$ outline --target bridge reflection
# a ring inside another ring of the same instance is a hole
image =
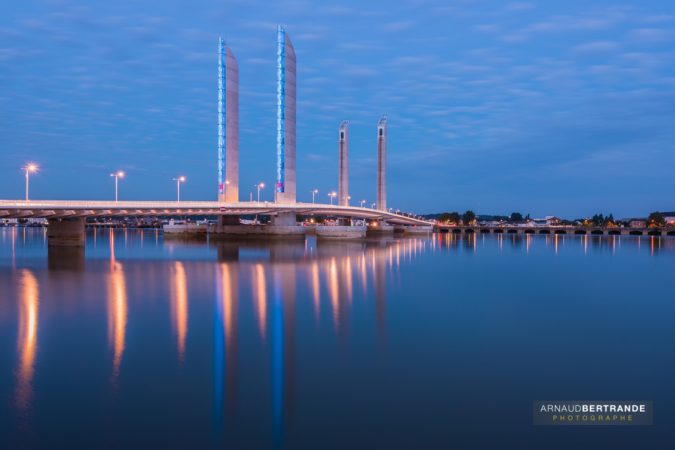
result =
[[[430,241],[431,249],[477,254],[483,251],[490,252],[495,242],[500,252],[509,249],[513,252],[523,251],[526,255],[533,251],[547,251],[555,255],[565,252],[573,252],[580,251],[587,255],[589,251],[617,253],[622,246],[640,251],[648,251],[650,255],[655,256],[661,251],[675,251],[675,239],[665,237],[653,236],[581,235],[546,234],[542,235],[518,234],[496,234],[492,235],[476,234],[436,233]]]
[[[296,380],[297,319],[302,310],[309,309],[318,331],[326,323],[344,345],[349,337],[350,317],[356,298],[360,307],[373,308],[378,339],[382,342],[386,336],[386,295],[387,277],[395,275],[402,261],[410,261],[424,248],[423,239],[391,239],[368,242],[264,242],[250,241],[213,243],[219,262],[215,269],[215,301],[213,335],[214,424],[217,434],[225,433],[226,425],[236,420],[239,371],[241,320],[250,320],[243,329],[253,328],[257,331],[258,339],[268,355],[270,410],[275,439],[281,442],[284,438],[284,431],[293,417]],[[194,273],[208,268],[200,262],[183,262],[189,279]],[[375,298],[375,304],[368,305],[368,298]],[[250,317],[246,314],[246,310],[252,311]]]
[[[439,234],[432,237],[388,238],[360,241],[275,241],[163,242],[155,233],[115,230],[89,234],[87,262],[60,266],[51,263],[26,267],[25,248],[33,240],[45,244],[40,230],[0,229],[0,246],[6,249],[8,273],[6,284],[16,301],[17,345],[15,408],[26,412],[40,391],[33,391],[36,369],[40,371],[38,345],[39,329],[50,317],[49,309],[69,312],[96,311],[93,318],[100,318],[100,354],[104,356],[104,371],[117,391],[122,392],[134,378],[122,376],[138,369],[139,360],[152,360],[159,368],[147,368],[159,383],[167,383],[179,393],[180,383],[163,372],[171,365],[192,383],[197,372],[207,366],[208,397],[213,405],[212,416],[216,433],[225,436],[225,426],[235,426],[242,416],[250,413],[250,398],[264,399],[267,408],[262,416],[280,442],[293,419],[300,377],[307,377],[312,363],[302,359],[307,343],[316,340],[331,359],[357,341],[387,346],[387,329],[396,317],[389,315],[388,297],[398,288],[403,267],[425,253],[460,253],[468,255],[460,264],[473,264],[483,255],[497,260],[502,253],[516,253],[524,258],[538,255],[563,259],[568,253],[609,255],[632,250],[646,259],[675,251],[675,240],[668,238],[607,236]],[[459,264],[460,258],[444,258],[443,264]],[[133,252],[142,247],[140,258]]]
[[[183,262],[175,261],[172,275],[173,279],[172,286],[172,313],[174,325],[174,332],[176,335],[179,360],[182,362],[184,361],[185,349],[188,326],[188,303],[187,278]]]
[[[128,300],[127,301],[126,283],[124,269],[122,263],[116,262],[111,265],[109,277],[108,290],[108,337],[110,345],[113,351],[113,362],[112,381],[115,385],[119,376],[122,359],[125,348]]]
[[[32,385],[34,377],[37,345],[39,299],[39,289],[38,282],[32,271],[23,268],[20,273],[20,296],[18,326],[18,336],[17,340],[19,356],[17,375],[16,402],[17,408],[24,413],[29,407],[33,395]]]

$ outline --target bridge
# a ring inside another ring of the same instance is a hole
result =
[[[432,226],[432,222],[405,215],[392,212],[360,207],[309,203],[297,203],[287,204],[268,202],[244,202],[228,203],[212,201],[72,201],[33,200],[27,201],[0,200],[0,218],[38,218],[53,219],[76,218],[134,216],[163,216],[228,216],[261,215],[275,216],[285,213],[292,213],[302,215],[315,215],[383,221],[393,224],[417,226]]]
[[[377,231],[393,231],[393,226],[411,227],[429,233],[432,229],[432,222],[401,214],[362,207],[308,203],[238,202],[196,201],[84,201],[32,200],[28,201],[0,200],[0,218],[42,218],[48,220],[48,241],[50,245],[63,246],[84,245],[84,226],[87,218],[108,217],[157,217],[214,216],[219,218],[219,226],[209,227],[209,231],[217,235],[223,234],[240,236],[263,235],[283,237],[304,236],[304,228],[296,225],[295,215],[315,215],[336,217],[342,219],[363,219],[371,222]],[[365,237],[366,227],[322,226],[317,234],[329,237]],[[271,225],[244,225],[239,223],[239,217],[249,215],[267,215],[280,220]]]
[[[281,237],[304,236],[306,227],[297,226],[296,215],[315,215],[337,217],[339,226],[316,226],[315,231],[318,237],[345,238],[366,237],[366,226],[352,226],[351,218],[369,221],[369,229],[372,234],[391,233],[404,227],[412,233],[432,232],[434,223],[410,215],[395,213],[387,208],[386,187],[387,123],[386,116],[379,119],[376,130],[377,154],[377,201],[372,209],[349,205],[348,164],[349,133],[347,120],[341,123],[339,129],[338,157],[339,161],[338,192],[330,192],[331,199],[339,196],[335,205],[297,202],[296,158],[296,60],[294,48],[284,28],[280,26],[277,31],[277,167],[274,188],[274,202],[239,202],[239,74],[237,61],[232,50],[220,38],[218,45],[218,74],[217,197],[217,201],[180,201],[180,185],[185,179],[184,175],[174,179],[177,184],[177,201],[118,201],[118,181],[126,175],[122,170],[111,174],[115,183],[115,201],[41,200],[29,200],[29,177],[39,169],[36,164],[30,163],[25,166],[25,201],[0,200],[0,218],[48,219],[47,237],[50,246],[83,246],[86,219],[102,217],[153,217],[218,216],[218,224],[199,228],[215,236],[231,236],[264,235]],[[272,216],[271,225],[241,224],[240,217],[251,215]],[[264,184],[258,183],[258,192]],[[186,233],[191,229],[184,227]]]

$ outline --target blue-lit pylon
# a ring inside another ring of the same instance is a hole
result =
[[[226,159],[225,151],[226,133],[226,61],[225,44],[223,39],[219,37],[219,44],[218,51],[219,55],[218,64],[218,200],[223,201],[225,193]]]
[[[279,25],[277,35],[277,176],[276,191],[280,193],[285,192],[285,112],[285,30]]]

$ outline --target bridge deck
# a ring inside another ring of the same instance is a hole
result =
[[[367,208],[324,204],[304,203],[285,204],[270,202],[248,202],[228,203],[212,201],[85,201],[57,200],[32,200],[28,201],[8,200],[0,200],[0,218],[48,218],[134,216],[207,216],[230,215],[274,215],[286,212],[292,212],[305,215],[314,214],[386,221],[394,224],[430,226],[434,223],[404,215]]]

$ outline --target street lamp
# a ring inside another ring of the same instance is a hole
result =
[[[347,196],[347,206],[349,206],[351,198],[351,196]]]
[[[33,163],[28,163],[23,169],[25,172],[25,198],[27,202],[29,199],[29,174],[37,172],[38,167]]]
[[[173,181],[176,181],[177,187],[177,202],[180,202],[180,184],[186,181],[186,177],[184,176],[180,176],[176,178],[173,178]]]
[[[254,186],[257,188],[257,198],[258,204],[260,201],[260,190],[264,188],[265,186],[266,185],[262,182],[261,182]]]
[[[111,173],[110,176],[115,178],[115,202],[118,202],[118,184],[119,178],[124,178],[125,174],[123,171],[119,171],[115,173]]]
[[[360,205],[362,208],[363,208],[366,202],[365,198],[364,200],[361,200]]]
[[[330,204],[333,205],[333,198],[337,195],[336,192],[331,192],[327,194],[330,198]]]
[[[314,189],[311,191],[312,197],[312,202],[314,205],[315,201],[315,195],[319,193],[318,189]]]
[[[376,205],[376,203],[371,203],[371,209],[375,209]]]

